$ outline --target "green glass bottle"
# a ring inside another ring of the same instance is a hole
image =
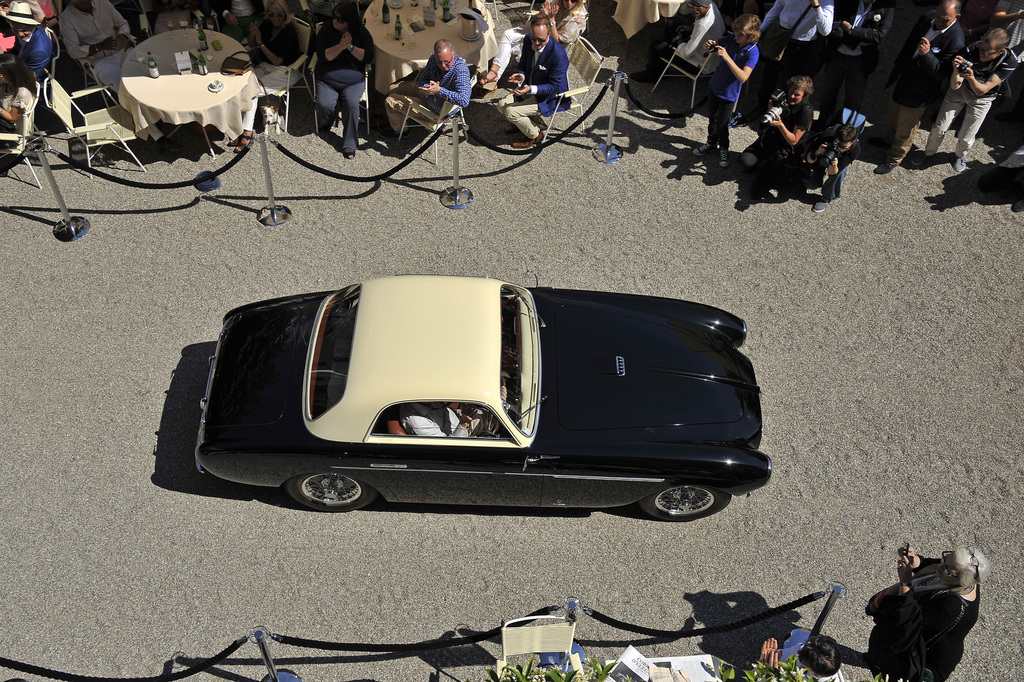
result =
[[[451,14],[449,0],[443,0],[442,7],[442,21],[447,22],[451,20],[452,16]]]
[[[396,18],[394,30],[395,39],[398,41],[402,40],[402,25],[399,14],[396,14]]]
[[[200,52],[197,61],[197,69],[199,74],[204,76],[208,74],[208,69],[207,62],[202,52]]]
[[[159,78],[159,73],[157,63],[153,56],[152,56],[151,52],[147,52],[147,61],[146,61],[149,72],[149,76],[152,78]]]
[[[382,21],[386,24],[390,23],[390,13],[388,4],[387,0],[382,0]]]
[[[198,33],[199,43],[199,48],[201,52],[209,50],[208,46],[206,34],[202,26],[200,25]]]

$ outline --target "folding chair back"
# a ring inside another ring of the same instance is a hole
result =
[[[508,621],[502,628],[502,657],[496,661],[497,671],[500,677],[501,671],[508,663],[507,659],[511,656],[557,652],[570,660],[570,665],[576,670],[582,670],[582,663],[577,654],[571,654],[576,623],[557,616],[532,616]]]
[[[843,108],[841,115],[841,123],[851,125],[857,130],[858,136],[863,132],[866,124],[866,116],[857,111],[846,108]]]
[[[41,92],[41,84],[37,81],[35,95],[30,106],[22,115],[16,124],[16,131],[12,133],[0,133],[0,141],[13,143],[13,146],[5,147],[0,147],[0,157],[16,154],[20,155],[25,152],[28,139],[35,131],[34,116]],[[38,187],[42,188],[27,155],[23,159],[28,166]]]
[[[580,37],[572,45],[568,56],[570,64],[583,82],[584,85],[559,94],[555,109],[545,130],[544,141],[546,140],[561,106],[565,99],[569,99],[570,104],[567,110],[582,115],[584,103],[601,70],[604,59],[587,39]]]

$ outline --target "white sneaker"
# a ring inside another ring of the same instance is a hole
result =
[[[954,171],[958,173],[963,172],[966,168],[966,161],[964,157],[957,157],[954,161],[952,165]]]
[[[693,154],[696,156],[703,156],[707,154],[715,148],[715,146],[709,143],[705,143],[698,147],[693,150]]]
[[[720,152],[720,167],[725,168],[730,165],[730,155],[728,150],[722,149]]]

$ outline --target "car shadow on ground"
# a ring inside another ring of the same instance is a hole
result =
[[[154,452],[154,472],[150,480],[156,485],[168,490],[190,494],[240,500],[257,500],[277,505],[280,497],[276,489],[237,484],[200,473],[196,467],[194,453],[201,416],[200,402],[204,396],[211,358],[216,348],[216,342],[205,342],[190,345],[182,349],[180,360],[172,373],[157,434],[157,442]]]

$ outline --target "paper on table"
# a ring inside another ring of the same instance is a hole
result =
[[[175,60],[179,73],[191,73],[191,60],[188,51],[174,52]]]

